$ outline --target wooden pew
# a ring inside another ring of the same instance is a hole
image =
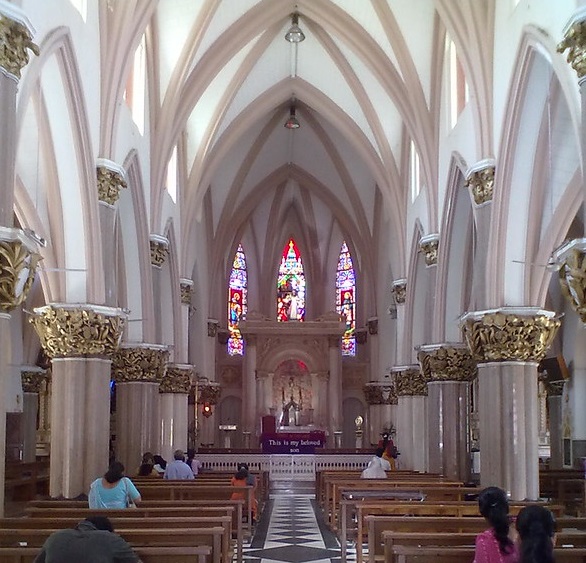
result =
[[[474,556],[474,547],[425,547],[395,546],[392,551],[392,559],[385,559],[386,563],[472,563]],[[583,563],[586,559],[586,548],[557,548],[553,550],[556,563]]]
[[[144,518],[158,520],[169,518],[195,518],[207,516],[213,518],[224,515],[231,516],[232,520],[232,530],[235,530],[237,555],[238,562],[242,560],[243,552],[243,541],[242,510],[244,501],[240,500],[226,501],[224,505],[209,506],[207,501],[161,501],[143,502],[137,509],[113,510],[89,509],[85,501],[37,501],[30,503],[26,510],[30,519],[52,519],[72,518],[80,521],[91,515],[101,515],[109,517],[113,522],[124,519],[131,519]]]
[[[556,498],[556,502],[563,504],[566,508],[566,514],[569,514],[578,516],[586,514],[584,497],[585,493],[585,480],[583,475],[581,478],[563,479],[557,480],[558,488]]]
[[[207,528],[182,528],[168,529],[162,528],[152,529],[124,529],[118,534],[134,547],[143,546],[153,547],[158,546],[172,547],[189,546],[193,547],[200,546],[211,546],[212,550],[211,557],[211,563],[223,563],[226,559],[226,555],[222,551],[222,538],[225,532],[224,527],[211,527]],[[7,547],[41,547],[49,536],[58,530],[54,528],[46,528],[42,529],[0,529],[0,546]]]
[[[11,462],[6,464],[5,469],[5,498],[12,501],[23,500],[32,500],[36,498],[37,494],[48,494],[49,473],[48,462],[40,461],[36,462]]]
[[[186,529],[193,528],[222,527],[226,530],[222,540],[221,550],[225,556],[224,563],[229,563],[233,560],[231,543],[232,533],[232,515],[217,516],[179,517],[158,517],[154,518],[140,517],[121,517],[107,515],[117,533],[124,536],[126,529],[174,529],[179,528]],[[0,518],[0,530],[7,529],[41,529],[48,526],[59,529],[74,528],[83,518],[74,517],[50,518],[52,519],[28,517],[29,518]],[[134,511],[117,511],[122,512],[136,512]]]
[[[137,554],[143,563],[197,563],[207,563],[211,556],[212,549],[208,546],[185,546],[173,547],[162,546],[156,547],[140,546],[133,549]],[[40,547],[0,547],[0,563],[32,563],[40,551]]]
[[[575,469],[539,469],[540,496],[543,498],[555,499],[558,493],[560,479],[584,479],[584,471]]]

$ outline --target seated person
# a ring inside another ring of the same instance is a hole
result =
[[[89,509],[123,509],[135,505],[142,500],[139,492],[129,478],[124,476],[125,469],[123,464],[115,460],[110,466],[108,470],[103,477],[97,479],[91,483],[88,498]]]
[[[75,562],[94,563],[138,563],[139,559],[127,542],[115,533],[109,519],[103,516],[89,516],[72,529],[66,529],[55,532],[48,537],[33,563],[71,563]]]
[[[386,471],[392,470],[391,469],[391,465],[387,458],[383,458],[384,450],[382,447],[380,447],[376,449],[374,458],[375,457],[379,458],[381,462],[381,467]]]
[[[248,471],[244,468],[240,468],[236,473],[231,479],[231,485],[236,487],[240,487],[249,486],[248,481]],[[251,509],[253,524],[257,518],[258,501],[254,496],[254,492],[253,491],[253,499]],[[231,500],[247,500],[247,496],[245,492],[241,491],[234,491],[231,496]]]
[[[382,458],[374,456],[369,463],[367,468],[362,471],[361,478],[364,479],[374,479],[387,478],[386,473],[382,466]]]
[[[166,460],[159,455],[155,455],[153,456],[154,464],[154,469],[161,475],[163,475],[165,471],[167,464]]]
[[[164,479],[178,479],[183,480],[190,479],[194,479],[194,474],[190,467],[186,464],[183,450],[178,449],[174,453],[174,461],[168,464],[165,470]]]

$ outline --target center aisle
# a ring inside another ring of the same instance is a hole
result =
[[[314,500],[305,494],[296,496],[278,496],[267,503],[249,546],[244,548],[244,561],[252,563],[274,563],[278,562],[297,563],[307,562],[322,563],[340,563],[340,546],[335,536],[326,526]]]

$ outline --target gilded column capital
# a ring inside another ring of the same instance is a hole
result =
[[[476,363],[465,344],[461,343],[443,343],[424,345],[418,347],[418,358],[424,378],[427,383],[434,382],[444,382],[448,381],[465,382],[473,381],[477,374],[477,367]]]
[[[563,54],[567,49],[568,51],[566,60],[576,72],[580,83],[586,75],[586,15],[583,8],[570,21],[563,30],[564,37],[557,47],[557,51]]]
[[[396,392],[398,397],[405,396],[427,396],[428,392],[427,383],[418,365],[412,365],[408,366],[396,366],[391,369],[394,379]]]
[[[121,189],[127,188],[127,183],[124,169],[113,162],[105,159],[98,159],[97,168],[97,184],[99,201],[103,202],[110,205],[114,205],[118,201]]]
[[[431,234],[421,238],[419,241],[419,251],[423,253],[426,265],[427,266],[436,266],[438,261],[439,234]]]
[[[29,49],[37,56],[41,53],[38,46],[32,42],[32,27],[29,22],[19,14],[13,13],[0,13],[0,68],[9,76],[17,80],[21,78],[21,71],[29,62]]]
[[[167,256],[169,252],[169,240],[162,236],[154,234],[150,234],[150,245],[151,265],[155,267],[160,269],[165,261]]]
[[[184,364],[167,364],[165,371],[159,386],[159,393],[189,394],[191,387],[192,378],[194,369],[192,365]]]
[[[493,160],[484,160],[478,163],[467,172],[465,186],[470,189],[473,198],[476,205],[480,205],[492,201],[494,187],[495,165]]]
[[[22,230],[14,228],[0,227],[0,312],[9,312],[24,302],[35,279],[36,268],[41,258],[37,251],[38,247],[37,240]]]
[[[23,392],[28,393],[39,393],[43,380],[47,378],[47,373],[44,369],[34,366],[23,366],[21,369],[21,380]]]
[[[397,304],[404,304],[406,300],[407,284],[407,279],[399,279],[392,282],[392,287],[391,291]]]
[[[574,311],[580,316],[582,323],[586,323],[586,237],[569,241],[556,250],[552,255],[551,263],[553,267],[557,268],[562,292]]]
[[[370,405],[394,405],[398,404],[398,398],[394,384],[387,382],[369,382],[363,386],[363,390],[366,402]]]
[[[114,356],[111,370],[113,379],[118,383],[140,382],[149,383],[160,383],[163,377],[169,354],[168,346],[152,344],[124,344],[119,348]]]
[[[221,393],[221,385],[216,382],[211,382],[204,378],[202,381],[201,378],[198,382],[198,388],[197,403],[202,404],[206,403],[210,405],[216,405],[220,399]]]
[[[544,358],[547,350],[553,340],[560,325],[560,321],[554,312],[528,307],[504,307],[499,309],[467,313],[461,317],[461,327],[464,338],[475,360],[482,362],[514,361],[525,362],[539,362]]]
[[[43,349],[50,358],[63,357],[80,357],[89,356],[112,357],[118,348],[120,343],[127,318],[127,314],[123,309],[87,304],[63,304],[55,303],[34,309],[34,315],[30,320],[39,336]]]
[[[192,295],[194,282],[190,279],[182,278],[180,280],[180,288],[181,304],[190,306],[192,303]]]

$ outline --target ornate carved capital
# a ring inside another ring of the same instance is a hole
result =
[[[185,364],[168,364],[160,384],[159,389],[159,393],[189,394],[191,388],[191,384],[193,373],[193,366]]]
[[[401,367],[393,368],[395,387],[398,397],[405,396],[427,396],[428,392],[426,381],[418,366],[411,366],[407,367]]]
[[[160,345],[139,344],[135,345],[124,345],[118,349],[113,359],[112,372],[113,379],[118,383],[138,382],[151,383],[160,383],[163,377],[169,354],[167,347]]]
[[[424,378],[426,382],[439,382],[449,381],[464,382],[471,381],[477,376],[477,366],[469,351],[464,344],[436,344],[420,346],[418,350],[418,358]]]
[[[219,323],[217,320],[213,319],[208,319],[207,324],[207,331],[208,337],[216,338],[218,331]]]
[[[198,383],[198,391],[197,402],[200,404],[207,403],[211,405],[216,405],[220,399],[221,393],[221,385],[216,382],[212,382],[205,380],[200,380]]]
[[[421,251],[424,255],[426,266],[433,266],[437,265],[438,259],[439,238],[439,234],[432,234],[421,238],[419,242],[420,253]]]
[[[30,320],[39,336],[43,348],[49,357],[105,356],[112,357],[119,346],[126,320],[128,315],[121,309],[94,305],[50,304],[44,307],[33,309],[35,314]]]
[[[394,405],[398,404],[398,398],[394,384],[382,382],[370,382],[362,386],[367,404],[372,405]]]
[[[123,172],[120,170],[107,166],[103,160],[102,163],[97,166],[97,180],[98,196],[99,200],[113,206],[119,199],[120,190],[128,187]]]
[[[577,312],[580,317],[582,322],[586,324],[586,239],[575,239],[565,244],[553,253],[552,260],[558,270],[560,285],[563,294],[570,304],[573,310]]]
[[[29,49],[37,56],[41,53],[38,46],[32,42],[32,36],[28,28],[22,23],[9,18],[0,14],[0,67],[18,80],[21,76],[21,70],[29,63]]]
[[[407,279],[401,279],[393,281],[391,290],[394,296],[395,302],[398,304],[404,304],[406,300],[407,283]]]
[[[495,167],[492,161],[483,161],[468,172],[465,186],[471,190],[476,205],[480,205],[493,200],[493,195],[495,171]]]
[[[480,362],[509,361],[538,362],[544,358],[547,350],[553,340],[560,325],[560,320],[555,317],[555,313],[534,308],[506,308],[469,313],[463,316],[461,320],[462,332],[474,359]]]
[[[570,22],[564,31],[564,38],[557,46],[557,52],[562,53],[568,49],[567,61],[576,72],[580,82],[586,75],[586,20],[582,20]]]
[[[34,281],[36,268],[41,257],[36,251],[37,246],[35,241],[23,231],[18,229],[0,227],[0,311],[9,312],[24,302]]]
[[[23,367],[21,370],[21,380],[23,392],[28,393],[39,393],[42,382],[47,376],[47,372],[41,368],[35,367]]]
[[[185,305],[192,305],[192,296],[193,286],[194,282],[189,279],[182,278],[180,281],[180,287],[181,303]]]
[[[157,268],[161,268],[166,259],[169,252],[169,241],[164,237],[158,235],[150,234],[150,246],[151,262],[152,266]]]

